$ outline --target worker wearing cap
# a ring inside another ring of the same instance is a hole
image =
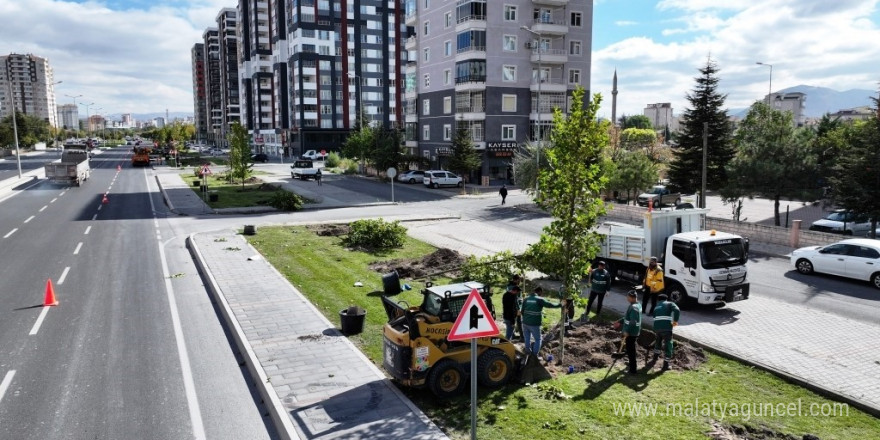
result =
[[[641,307],[638,301],[638,297],[635,291],[630,291],[627,295],[627,300],[629,304],[624,316],[615,323],[615,328],[620,328],[623,334],[628,362],[627,374],[633,375],[637,374],[636,361],[636,341],[641,329]]]
[[[503,319],[506,327],[505,330],[505,336],[507,340],[512,340],[514,336],[514,331],[516,326],[516,322],[520,315],[521,300],[520,297],[521,289],[519,285],[511,283],[507,288],[502,300],[503,310]]]
[[[538,355],[541,347],[541,327],[543,315],[543,308],[560,308],[566,305],[566,300],[562,299],[560,303],[556,304],[548,301],[540,296],[544,290],[539,286],[534,289],[523,301],[521,309],[523,324],[523,334],[526,351],[531,354]]]
[[[646,312],[649,314],[653,314],[653,312],[656,307],[658,295],[664,292],[664,278],[662,268],[659,266],[657,258],[652,256],[649,263],[643,283],[646,289],[642,301],[642,313]],[[647,312],[647,306],[649,298],[651,302],[650,312]]]
[[[666,371],[669,367],[669,362],[673,355],[673,328],[678,325],[678,321],[680,317],[680,309],[674,302],[668,301],[667,294],[658,295],[659,303],[652,314],[654,318],[653,327],[656,335],[654,352],[653,353],[653,360],[655,363],[659,356],[661,347],[665,347],[665,355],[662,370]]]
[[[606,269],[606,265],[604,261],[598,261],[595,269],[591,271],[588,280],[590,292],[585,312],[580,321],[588,321],[592,303],[596,300],[597,307],[596,310],[596,317],[600,314],[602,307],[604,297],[608,290],[612,281],[610,273]]]

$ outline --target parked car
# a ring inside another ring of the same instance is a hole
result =
[[[398,175],[397,179],[398,181],[412,184],[418,182],[422,182],[424,178],[425,171],[421,170],[410,170]]]
[[[864,236],[870,233],[871,227],[871,220],[867,215],[859,214],[853,212],[840,209],[830,213],[823,218],[812,223],[808,230],[823,232],[834,233],[847,235]]]
[[[308,150],[301,155],[301,159],[308,160],[320,160],[322,161],[326,159],[327,155],[326,153],[322,154],[320,151],[314,150]]]
[[[848,239],[824,246],[813,246],[797,249],[791,253],[790,261],[792,265],[799,273],[808,274],[815,272],[840,276],[860,280],[868,281],[876,288],[880,289],[880,242],[869,239]]]
[[[257,154],[253,154],[251,157],[251,161],[254,162],[259,162],[264,163],[268,162],[269,159],[267,155],[263,153],[259,153]]]
[[[650,201],[653,200],[652,207],[659,207],[665,205],[677,205],[681,203],[681,198],[679,193],[673,193],[665,185],[655,185],[652,189],[645,193],[640,194],[637,199],[638,206],[648,206]]]
[[[429,171],[425,171],[423,179],[423,184],[428,187],[434,188],[438,188],[442,186],[454,186],[461,187],[463,186],[463,182],[462,178],[451,172],[440,170],[431,170]]]

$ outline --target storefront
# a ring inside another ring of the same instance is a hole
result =
[[[513,161],[515,153],[520,147],[516,142],[504,141],[506,142],[498,142],[488,141],[486,144],[485,156],[483,162],[481,172],[481,176],[488,177],[491,185],[510,184],[514,184]]]

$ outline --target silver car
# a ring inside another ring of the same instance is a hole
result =
[[[880,289],[880,241],[868,239],[848,239],[824,246],[813,246],[797,249],[791,253],[790,261],[792,265],[799,273],[808,274],[815,272],[840,276],[860,280],[869,281],[876,288]]]
[[[848,235],[863,236],[867,235],[871,229],[871,220],[867,215],[859,214],[842,210],[836,210],[827,215],[822,219],[813,222],[809,229],[815,231],[841,234]]]

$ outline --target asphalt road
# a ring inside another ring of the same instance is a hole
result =
[[[117,148],[92,159],[92,178],[79,188],[60,188],[44,181],[0,202],[0,264],[3,282],[0,296],[0,407],[0,438],[31,439],[133,438],[148,439],[217,438],[221,439],[272,438],[274,430],[266,424],[245,370],[241,368],[183,243],[183,239],[165,217],[154,218],[155,207],[162,207],[146,169],[133,169],[125,162],[127,151]],[[59,306],[49,308],[41,307],[47,279],[52,279]],[[103,193],[107,192],[109,203],[102,204]]]
[[[47,163],[60,159],[60,153],[53,150],[50,151],[29,153],[21,157],[21,169],[22,173],[41,168]],[[18,177],[18,164],[15,156],[8,156],[0,160],[0,181],[7,179]]]

